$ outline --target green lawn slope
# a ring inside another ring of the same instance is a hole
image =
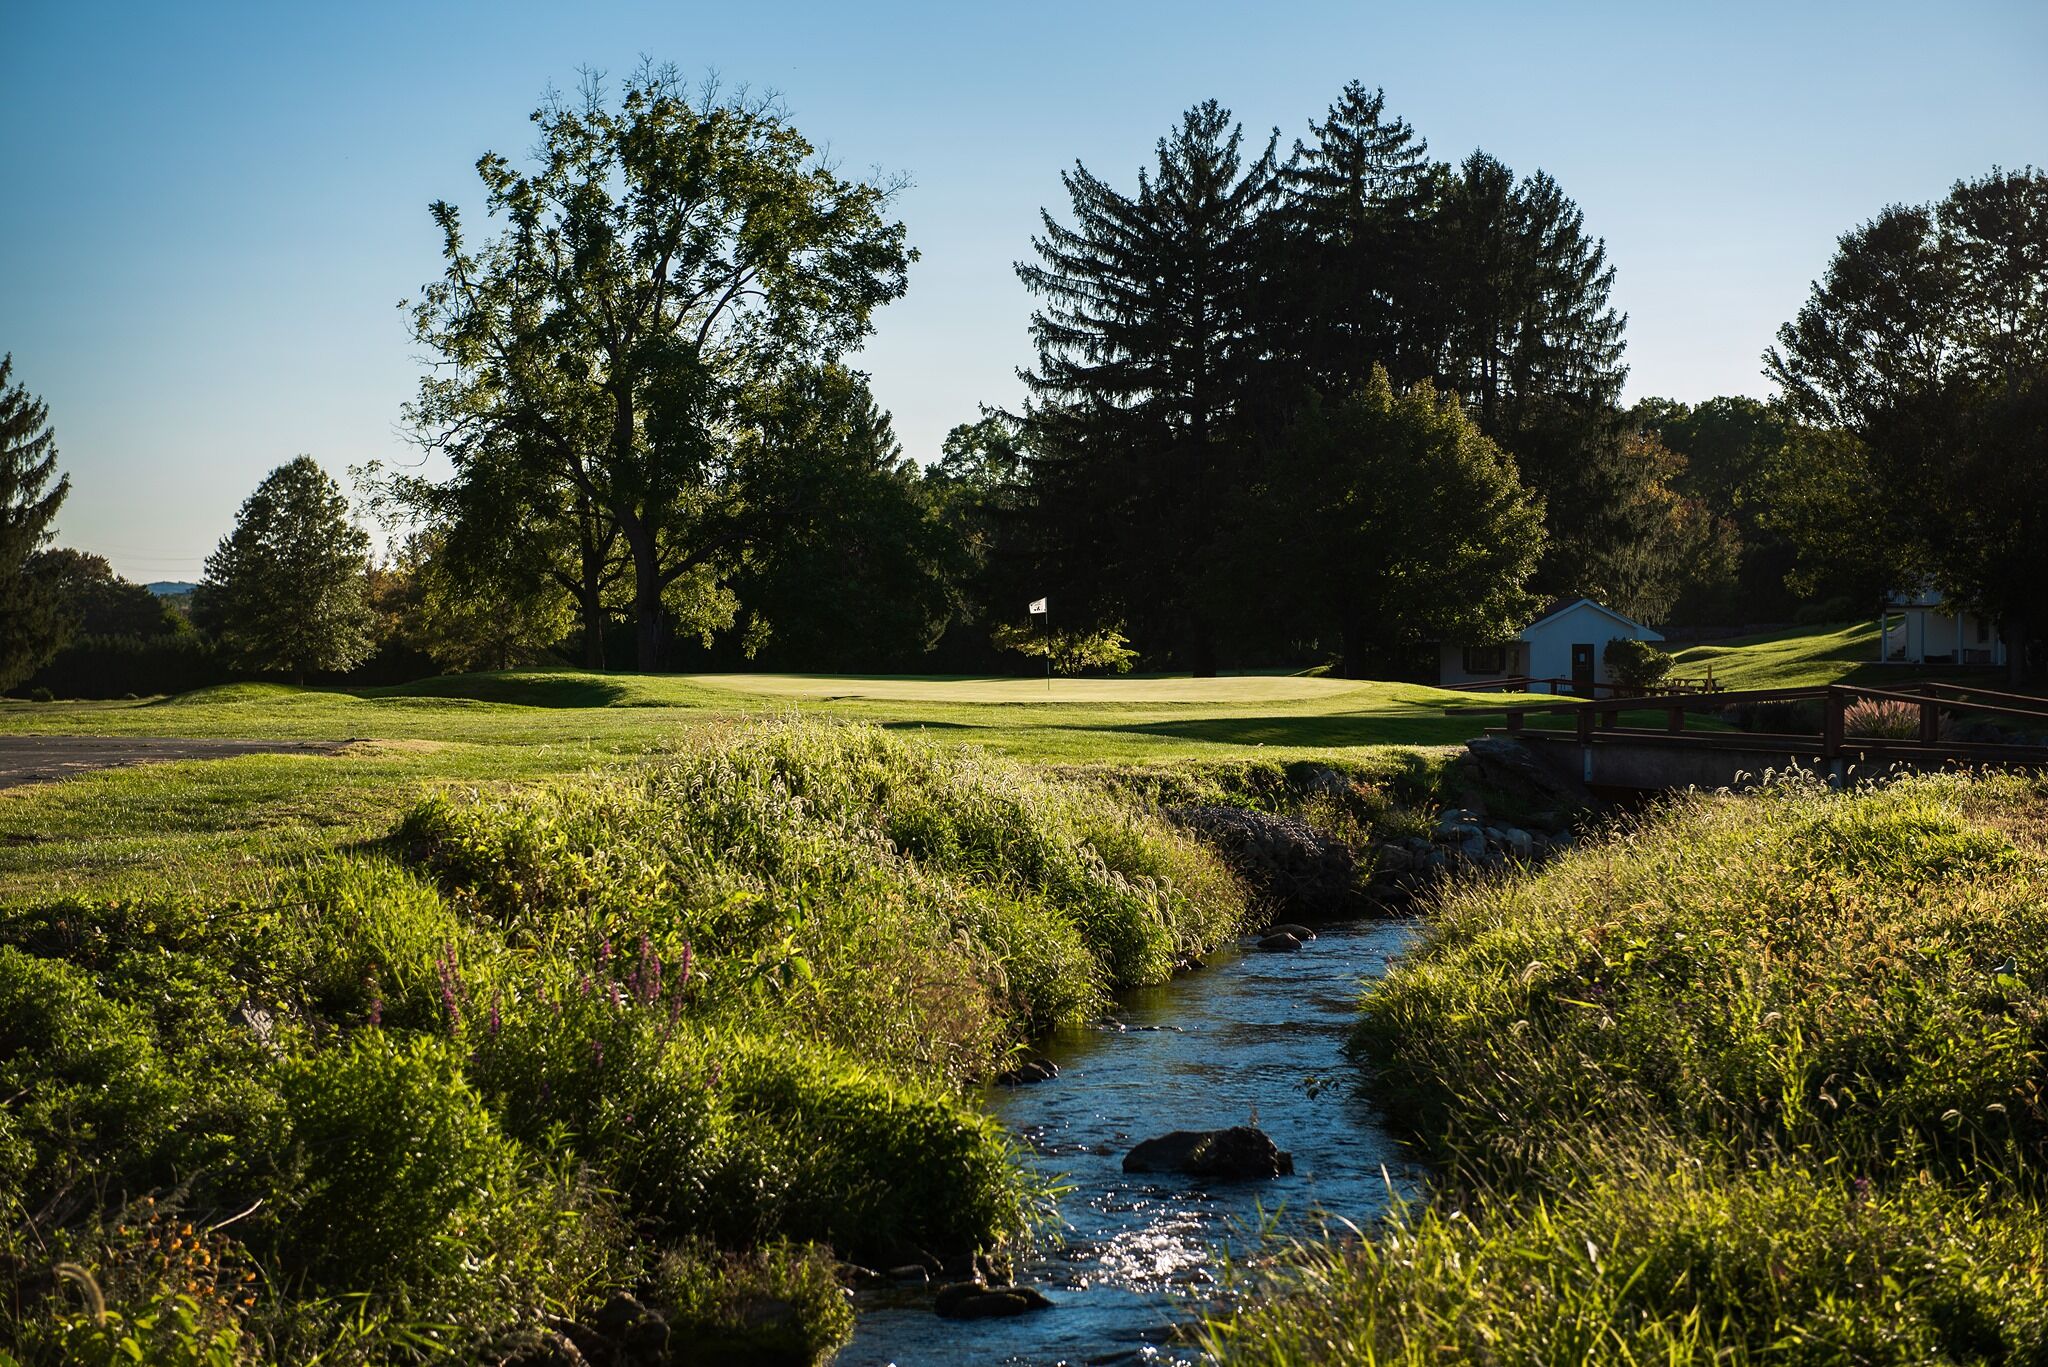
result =
[[[1780,632],[1697,646],[1677,652],[1675,672],[1689,677],[1711,673],[1725,688],[1742,690],[1808,687],[1851,681],[1851,676],[1877,671],[1878,640],[1874,621],[1837,626],[1799,627]]]

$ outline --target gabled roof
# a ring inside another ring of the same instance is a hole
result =
[[[1532,631],[1554,618],[1581,605],[1587,605],[1634,630],[1643,640],[1662,641],[1664,637],[1655,630],[1588,597],[1554,600],[1538,617],[1518,632],[1516,640],[1528,640]]]

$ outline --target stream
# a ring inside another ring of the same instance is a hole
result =
[[[1218,952],[1200,972],[1122,998],[1112,1022],[1062,1032],[1040,1046],[1061,1072],[1049,1082],[988,1091],[989,1108],[1021,1139],[1038,1167],[1071,1188],[1059,1200],[1061,1224],[1018,1269],[1016,1282],[1042,1290],[1055,1306],[1009,1319],[952,1322],[931,1311],[929,1288],[864,1293],[854,1339],[833,1361],[837,1367],[948,1367],[954,1364],[1009,1364],[1013,1367],[1196,1363],[1200,1357],[1171,1333],[1217,1292],[1216,1249],[1249,1250],[1263,1221],[1283,1235],[1315,1233],[1325,1212],[1363,1226],[1387,1206],[1390,1188],[1412,1195],[1415,1175],[1357,1093],[1342,1048],[1362,980],[1379,976],[1413,936],[1412,924],[1383,922],[1333,923],[1294,953]],[[1204,1185],[1197,1178],[1123,1174],[1121,1157],[1138,1141],[1173,1130],[1218,1128],[1250,1121],[1254,1121],[1294,1158],[1295,1175],[1266,1181]]]

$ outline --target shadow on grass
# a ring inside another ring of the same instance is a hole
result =
[[[1230,717],[1161,721],[1099,728],[1105,731],[1233,745],[1308,748],[1337,748],[1382,745],[1457,745],[1502,722],[1499,716],[1470,716],[1450,717],[1420,713],[1413,715],[1306,715]]]
[[[629,692],[620,684],[595,675],[571,673],[555,674],[533,673],[499,674],[482,673],[438,676],[406,684],[362,690],[362,697],[377,699],[429,698],[456,699],[541,708],[599,708],[617,705]]]

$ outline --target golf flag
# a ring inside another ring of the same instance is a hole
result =
[[[1029,604],[1029,613],[1033,615],[1045,615],[1048,611],[1046,598],[1038,598]]]

